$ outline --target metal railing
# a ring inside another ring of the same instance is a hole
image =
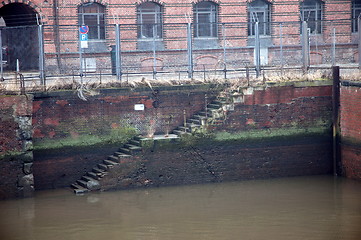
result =
[[[269,35],[261,35],[258,27],[259,23],[254,23],[254,34],[248,35],[248,23],[231,22],[218,24],[217,36],[201,37],[194,37],[194,26],[190,23],[167,23],[162,26],[162,38],[155,34],[150,38],[139,38],[137,33],[138,25],[113,24],[105,26],[106,32],[106,39],[90,39],[79,31],[79,26],[62,25],[58,26],[43,25],[22,27],[4,27],[0,29],[0,38],[6,41],[0,41],[1,70],[1,86],[17,86],[15,74],[21,72],[24,76],[26,89],[43,90],[52,85],[70,85],[74,83],[82,84],[116,82],[121,83],[143,78],[154,79],[179,80],[187,79],[248,78],[259,77],[272,74],[282,75],[286,72],[292,71],[304,74],[319,68],[328,69],[334,65],[341,65],[341,69],[358,69],[361,64],[358,54],[360,46],[360,37],[356,34],[351,32],[351,19],[328,21],[322,21],[322,33],[316,34],[311,34],[306,22],[286,22],[269,24]],[[22,46],[19,41],[14,40],[15,36],[23,40]],[[54,28],[61,34],[54,34]]]

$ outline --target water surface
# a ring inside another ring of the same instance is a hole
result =
[[[196,240],[205,239],[210,240],[245,239],[308,240],[319,239],[330,240],[334,239],[353,240],[361,240],[361,182],[341,178],[335,179],[331,176],[315,176],[251,181],[143,189],[124,191],[93,193],[76,197],[69,189],[37,192],[35,198],[5,201],[0,201],[0,240],[22,239],[47,240],[94,240],[132,239],[147,240],[159,239],[164,240]]]

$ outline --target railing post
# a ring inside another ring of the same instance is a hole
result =
[[[188,62],[188,78],[193,78],[193,55],[192,57],[193,52],[192,47],[192,25],[193,24],[189,23],[187,25],[187,44]]]
[[[332,111],[333,119],[332,123],[333,129],[333,172],[334,176],[337,176],[337,164],[339,161],[339,115],[340,93],[340,73],[339,66],[334,66],[332,67],[333,79],[333,85],[332,92],[333,90],[332,99],[332,104],[333,106]]]
[[[302,56],[304,73],[306,73],[308,69],[309,65],[309,46],[310,48],[309,41],[309,34],[308,30],[307,23],[308,22],[304,21],[302,23],[302,37],[301,41],[302,45]]]
[[[224,79],[227,79],[227,69],[226,65],[227,61],[226,54],[226,40],[225,29],[225,25],[223,22],[222,27],[223,43],[223,57],[224,69],[223,67],[224,75]]]
[[[45,87],[45,68],[44,63],[45,65],[44,56],[44,47],[43,30],[43,25],[41,24],[39,25],[38,26],[38,32],[39,50],[39,68],[41,85],[44,87]]]
[[[122,76],[121,61],[121,48],[120,43],[121,45],[120,35],[120,31],[119,24],[116,24],[115,27],[115,36],[116,44],[115,51],[116,68],[116,72],[117,80],[121,81]]]
[[[0,66],[1,76],[0,81],[4,81],[3,72],[3,54],[2,39],[2,31],[0,28],[0,58],[1,68]]]
[[[259,29],[259,24],[257,21],[255,24],[255,61],[256,69],[255,67],[256,73],[256,77],[259,77],[260,75],[261,70],[260,67],[261,62],[260,59],[260,46]]]
[[[360,30],[361,26],[361,16],[359,16],[357,20],[358,32],[358,58],[359,70],[361,70],[361,28]]]

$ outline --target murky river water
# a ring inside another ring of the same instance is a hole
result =
[[[343,179],[334,180],[332,176],[316,176],[266,180],[200,185],[170,187],[112,192],[94,193],[77,197],[67,190],[37,192],[35,198],[6,201],[0,201],[0,240],[22,239],[47,240],[81,240],[99,240],[128,239],[151,240],[155,239],[168,240],[178,239],[185,240],[199,240],[250,239],[305,240],[322,239],[327,240],[346,239],[361,240],[361,182]]]

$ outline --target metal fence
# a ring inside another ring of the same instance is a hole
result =
[[[308,22],[287,22],[267,24],[268,31],[264,31],[265,23],[253,23],[251,32],[248,23],[221,23],[212,28],[218,34],[210,36],[197,36],[195,29],[201,28],[190,23],[165,23],[162,27],[162,34],[156,34],[160,26],[153,26],[154,33],[145,38],[138,34],[139,25],[114,24],[105,26],[105,38],[98,34],[86,34],[95,29],[92,25],[87,29],[82,26],[66,25],[56,26],[46,25],[0,28],[1,50],[1,76],[2,84],[18,86],[22,75],[25,82],[24,87],[41,89],[54,84],[106,82],[122,82],[140,78],[180,80],[184,79],[237,78],[276,74],[283,74],[287,71],[306,73],[313,68],[328,68],[333,65],[342,65],[350,69],[359,67],[358,49],[360,37],[351,31],[351,19],[319,22],[322,27],[319,33],[311,33]],[[260,35],[265,32],[270,35]],[[261,25],[262,31],[258,30]]]

